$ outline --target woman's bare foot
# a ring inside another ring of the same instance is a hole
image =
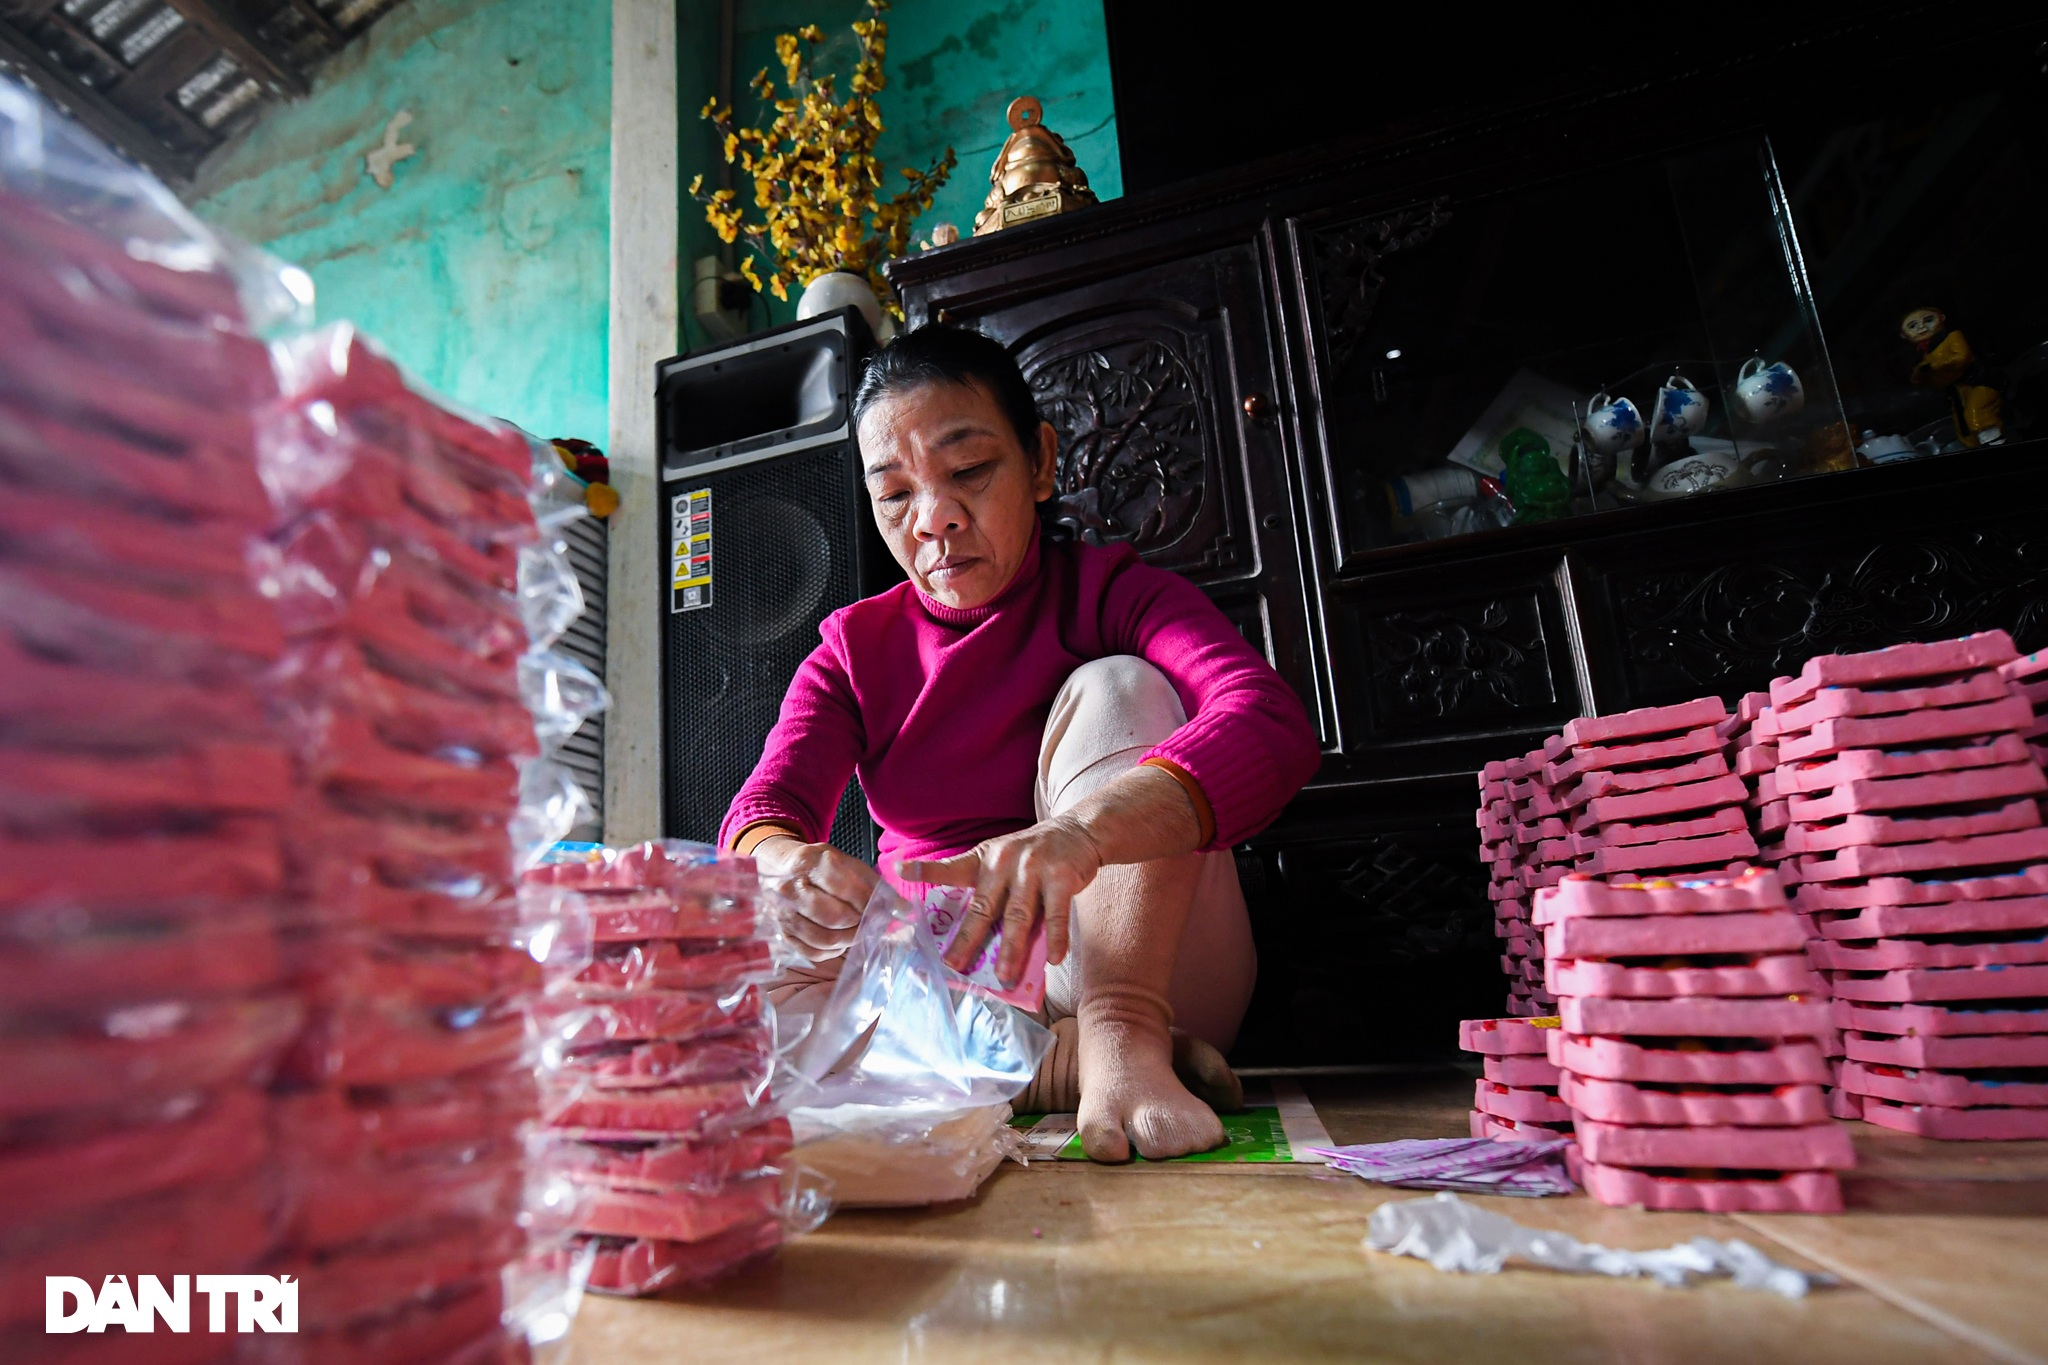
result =
[[[1142,990],[1127,988],[1091,993],[1078,1009],[1080,1096],[1077,1122],[1085,1154],[1097,1162],[1118,1163],[1130,1160],[1132,1148],[1148,1159],[1163,1159],[1214,1148],[1225,1141],[1224,1129],[1210,1106],[1189,1092],[1174,1072],[1174,1044],[1167,1024],[1171,1014],[1163,998]]]

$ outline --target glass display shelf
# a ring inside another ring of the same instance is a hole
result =
[[[1324,412],[1345,545],[1355,551],[1461,536],[1978,449],[2048,432],[2048,260],[2032,246],[2048,208],[2048,130],[2038,92],[2019,74],[1953,102],[1834,109],[1828,119],[1769,126],[1661,157],[1624,160],[1538,184],[1446,198],[1435,233],[1389,268],[1368,325],[1324,387]]]

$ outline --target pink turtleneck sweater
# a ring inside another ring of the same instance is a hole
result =
[[[772,821],[797,827],[808,842],[824,841],[849,776],[857,771],[882,834],[881,861],[945,857],[1034,823],[1033,790],[1043,730],[1055,695],[1076,666],[1112,655],[1142,656],[1172,681],[1190,720],[1149,754],[1196,783],[1214,821],[1210,849],[1229,847],[1267,826],[1317,769],[1320,748],[1297,697],[1199,589],[1174,573],[1146,566],[1127,545],[1103,548],[1042,540],[1032,547],[1012,583],[990,603],[964,610],[945,607],[905,583],[837,611],[820,624],[821,643],[797,670],[757,767],[735,797],[719,833],[722,847],[750,825]]]

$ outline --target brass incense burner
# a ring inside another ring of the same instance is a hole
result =
[[[1036,98],[1024,95],[1011,102],[1006,115],[1012,131],[991,168],[991,186],[984,207],[976,216],[972,232],[977,236],[1098,201],[1064,139],[1042,125],[1042,106]]]

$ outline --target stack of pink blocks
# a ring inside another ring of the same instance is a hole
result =
[[[1546,776],[1566,824],[1563,837],[1546,841],[1538,851],[1546,858],[1569,861],[1574,872],[1616,880],[1734,870],[1758,852],[1745,809],[1749,793],[1743,781],[1731,772],[1727,743],[1719,730],[1730,718],[1720,698],[1707,697],[1671,706],[1643,708],[1610,716],[1575,719],[1544,745]]]
[[[1461,1021],[1460,1048],[1483,1056],[1484,1074],[1475,1086],[1475,1106],[1469,1118],[1472,1137],[1511,1141],[1551,1139],[1571,1134],[1571,1111],[1559,1095],[1560,1071],[1547,1055],[1546,1038],[1555,1033],[1559,1022],[1554,1018],[1509,1018]]]
[[[710,1279],[773,1250],[781,1241],[782,1178],[791,1144],[791,1127],[767,1105],[775,1052],[774,1023],[759,983],[773,971],[761,888],[752,859],[725,857],[704,846],[665,840],[543,866],[527,874],[525,896],[531,904],[551,892],[576,910],[563,918],[588,925],[593,956],[570,980],[555,984],[543,1010],[566,1049],[547,1077],[550,1130],[533,1146],[540,1165],[578,1187],[577,1240],[594,1258],[588,1287],[604,1293],[639,1294]]]
[[[1842,1201],[1837,1171],[1854,1164],[1847,1132],[1829,1118],[1821,1088],[1829,1076],[1821,1042],[1830,1031],[1829,1006],[1803,953],[1807,930],[1771,872],[1753,868],[1740,874],[1612,884],[1578,873],[1536,897],[1535,920],[1544,930],[1550,982],[1560,1001],[1561,1029],[1549,1036],[1549,1058],[1561,1071],[1559,1094],[1575,1115],[1574,1177],[1603,1204],[1717,1211],[1838,1211]]]
[[[1538,857],[1539,841],[1563,832],[1554,799],[1541,775],[1542,755],[1540,750],[1520,758],[1488,763],[1480,773],[1481,805],[1478,814],[1482,855],[1491,875],[1488,893],[1494,907],[1496,936],[1503,940],[1502,968],[1511,981],[1507,1012],[1518,1017],[1543,1016],[1555,1003],[1543,988],[1541,940],[1530,921],[1529,896],[1533,888],[1554,883],[1564,869],[1547,865]]]
[[[2027,1069],[2048,1067],[2048,1010],[2027,1007],[2048,994],[2048,829],[2042,828],[2039,801],[2048,784],[2023,735],[2036,724],[2029,698],[2001,670],[2017,662],[2009,637],[1995,631],[1956,640],[1811,660],[1799,676],[1773,682],[1770,720],[1780,755],[1774,786],[1783,806],[1785,854],[1817,933],[1808,955],[1830,977],[1836,1023],[1844,1032],[1840,1083],[1866,1121],[1936,1139],[2048,1138],[2048,1074]]]

